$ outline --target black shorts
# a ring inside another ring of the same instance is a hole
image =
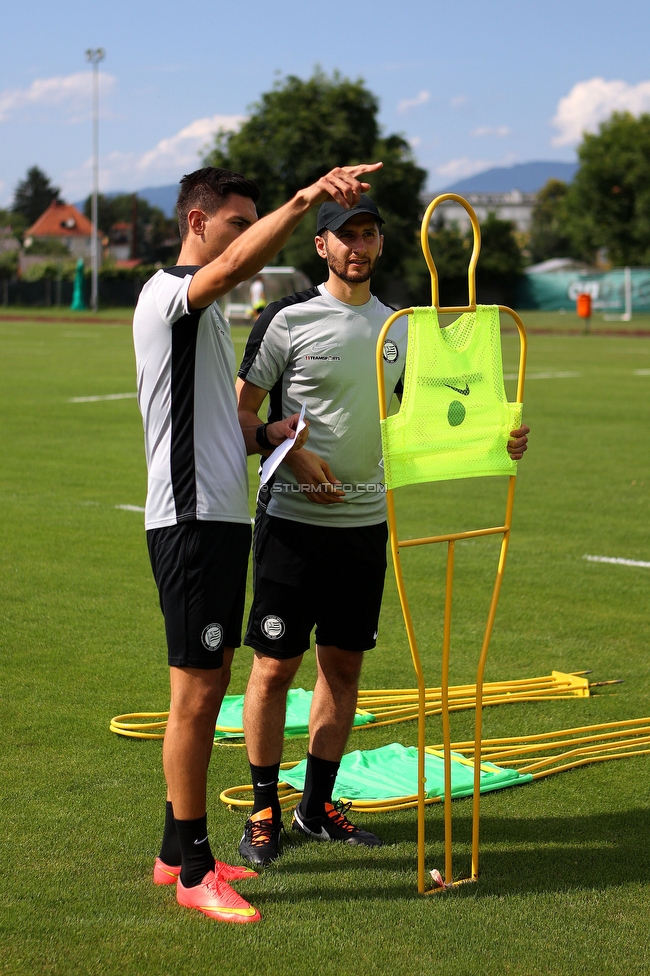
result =
[[[159,592],[161,608],[165,619],[169,666],[215,669],[222,667],[224,647],[237,647],[241,642],[241,630],[246,588],[246,577],[251,538],[251,526],[246,524],[212,521],[190,521],[178,525],[147,530],[147,541],[153,573]]]
[[[387,523],[355,528],[322,527],[269,516],[258,509],[254,539],[254,598],[244,642],[264,654],[279,659],[289,659],[300,655],[309,649],[311,631],[316,626],[316,643],[325,646],[332,645],[348,651],[364,651],[375,647],[386,567]]]

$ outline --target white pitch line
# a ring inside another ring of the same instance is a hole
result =
[[[569,371],[547,371],[549,372],[527,373],[526,375],[526,379],[539,379],[572,378],[578,377],[582,375],[581,372]],[[514,380],[518,378],[518,373],[508,373],[503,375],[505,380]]]
[[[638,376],[650,376],[650,369],[636,369],[638,370],[634,370],[634,374]]]
[[[68,399],[68,403],[75,403],[92,402],[116,400],[133,399],[137,397],[137,393],[133,392],[127,393],[101,395],[80,397],[76,397]]]
[[[145,513],[145,508],[139,506],[128,504],[119,504],[114,506],[116,510],[117,509],[121,510],[141,513]]]
[[[650,562],[646,561],[634,560],[618,557],[610,557],[591,555],[586,555],[582,557],[588,561],[621,565],[645,568],[650,568]]]

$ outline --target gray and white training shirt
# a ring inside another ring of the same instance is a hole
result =
[[[246,449],[237,414],[237,402],[234,388],[235,356],[229,327],[216,302],[204,310],[189,311],[187,294],[192,277],[198,267],[179,266],[158,271],[142,288],[134,316],[133,330],[137,370],[138,402],[143,419],[148,477],[145,526],[149,529],[198,520],[250,523]]]
[[[306,401],[306,418],[311,422],[306,447],[324,459],[344,486],[346,497],[343,504],[323,506],[312,503],[298,490],[295,476],[284,463],[277,469],[267,511],[269,515],[324,526],[353,527],[380,523],[386,519],[375,360],[375,347],[380,330],[393,310],[373,297],[363,306],[352,306],[335,299],[322,284],[267,306],[251,331],[239,376],[270,393],[269,420],[274,421],[299,411]],[[399,384],[405,365],[407,319],[397,320],[384,346],[385,376],[388,403]]]

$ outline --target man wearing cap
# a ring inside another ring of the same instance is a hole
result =
[[[370,279],[383,248],[382,219],[374,202],[364,194],[352,210],[325,204],[318,210],[317,253],[328,262],[329,276],[325,283],[271,304],[263,311],[251,333],[240,370],[240,424],[261,423],[257,413],[269,393],[269,422],[306,404],[311,450],[278,467],[273,484],[261,490],[255,528],[254,555],[255,594],[245,641],[256,652],[245,698],[244,727],[254,789],[254,806],[240,845],[240,854],[254,864],[265,864],[277,857],[281,824],[277,787],[283,744],[286,696],[316,626],[317,677],[310,715],[310,736],[305,789],[291,826],[308,837],[374,846],[381,844],[376,835],[355,827],[332,801],[332,789],[354,717],[363,652],[375,646],[386,564],[387,534],[374,354],[378,333],[392,310],[370,294]],[[390,400],[404,370],[406,319],[396,325],[385,351],[387,396]]]
[[[254,597],[245,642],[256,651],[245,698],[244,727],[254,790],[254,805],[240,844],[240,854],[255,865],[266,865],[278,856],[281,818],[277,787],[283,743],[286,697],[315,625],[317,676],[311,708],[305,789],[291,828],[312,839],[378,847],[381,842],[375,835],[350,823],[341,804],[332,803],[332,790],[354,717],[363,652],[375,647],[386,565],[387,531],[374,353],[379,332],[392,310],[370,294],[370,279],[383,249],[382,219],[374,202],[364,194],[350,211],[331,201],[320,206],[315,243],[318,254],[328,262],[328,281],[267,306],[251,332],[238,377],[240,422],[247,427],[259,423],[258,440],[263,444],[265,428],[257,413],[269,394],[269,422],[299,410],[304,402],[310,425],[309,450],[293,451],[277,470],[273,484],[260,490],[254,540]],[[405,362],[407,319],[397,321],[384,347],[387,400],[400,393]],[[522,457],[528,428],[522,428],[508,446],[513,457]]]

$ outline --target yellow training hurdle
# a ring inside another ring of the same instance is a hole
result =
[[[516,477],[509,477],[504,521],[501,525],[421,538],[399,539],[393,490],[387,485],[387,502],[390,542],[396,581],[418,687],[418,859],[417,864],[418,892],[427,893],[425,887],[425,723],[427,705],[425,681],[401,566],[401,551],[416,546],[447,543],[447,555],[442,652],[441,708],[443,737],[445,792],[444,816],[445,862],[444,886],[430,889],[436,891],[478,879],[480,795],[479,786],[481,751],[484,671],[505,567],[511,528]],[[454,881],[452,865],[451,742],[449,718],[449,668],[454,562],[454,549],[456,541],[500,534],[502,539],[496,575],[478,663],[475,690],[476,709],[475,732],[475,757],[471,873],[469,878]],[[474,210],[463,198],[448,192],[437,197],[428,206],[421,225],[421,245],[431,278],[432,306],[440,313],[462,314],[476,311],[476,267],[480,251],[480,227]],[[453,200],[462,206],[469,215],[473,230],[473,248],[468,269],[468,306],[440,307],[438,274],[429,246],[428,228],[435,209],[446,200]],[[387,418],[386,392],[383,363],[383,345],[389,330],[400,317],[415,314],[412,308],[398,310],[387,320],[380,333],[376,348],[376,360],[380,419],[383,423]],[[499,312],[510,316],[516,324],[520,342],[516,400],[523,403],[527,345],[525,328],[518,314],[505,306],[498,306]]]

